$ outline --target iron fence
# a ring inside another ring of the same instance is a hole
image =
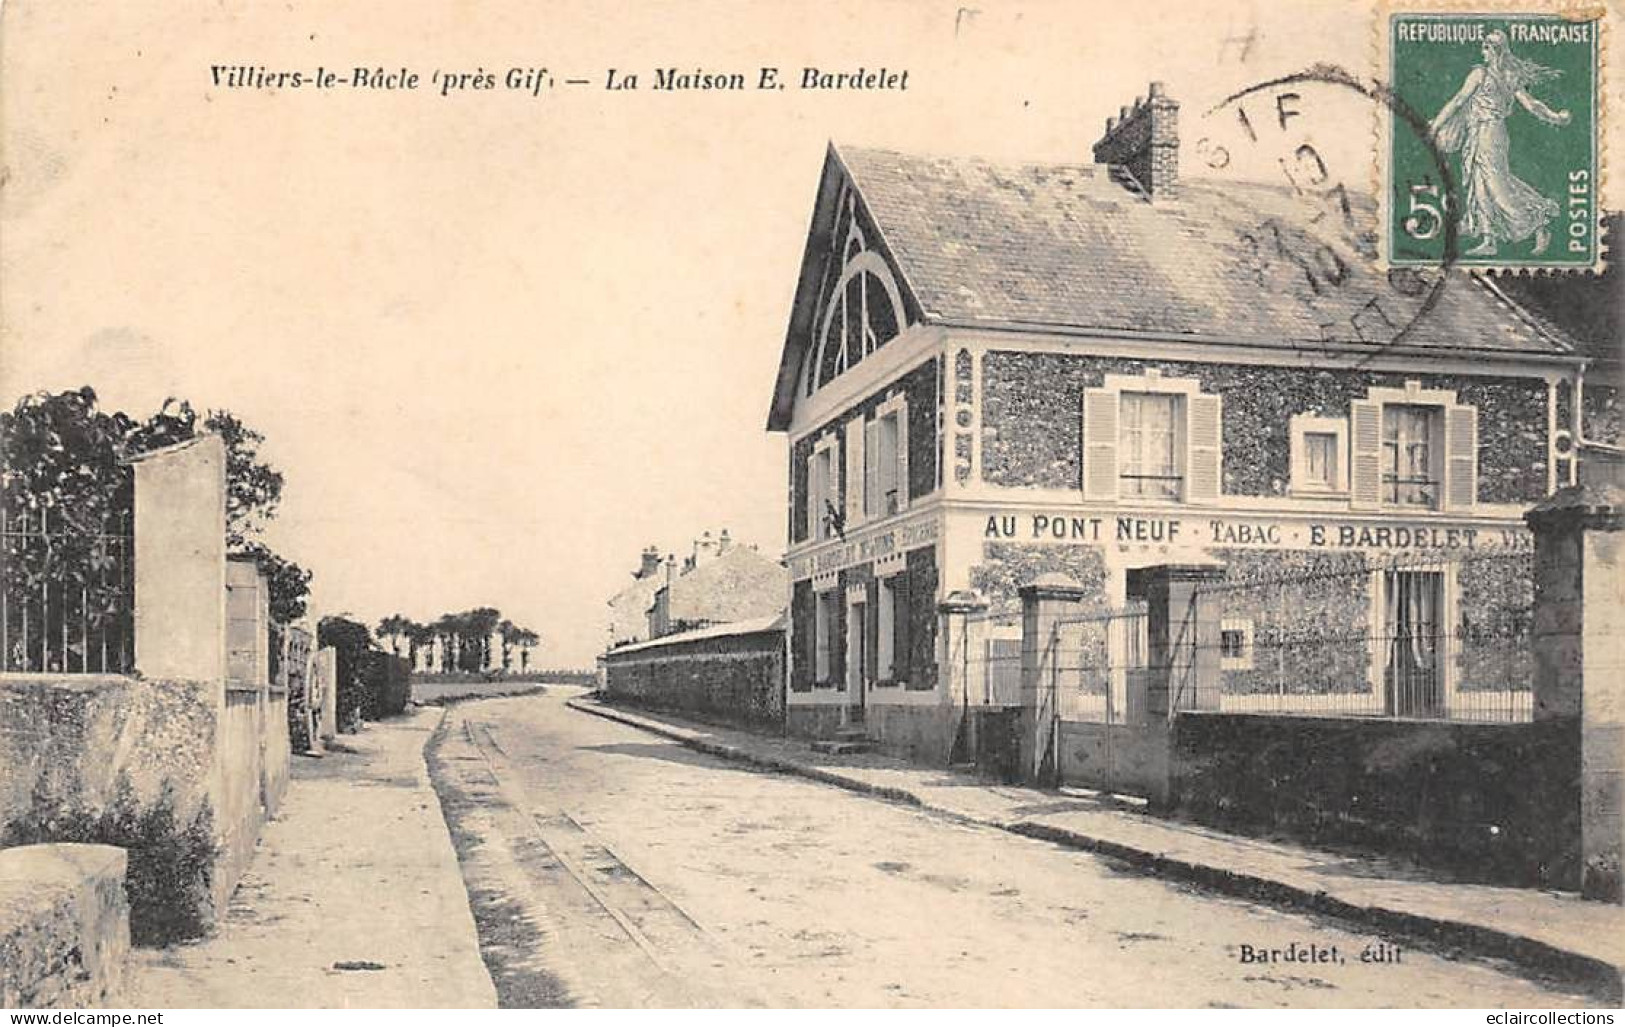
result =
[[[1213,646],[1221,680],[1220,707],[1222,711],[1518,722],[1532,717],[1533,555],[1527,548],[1378,560],[1342,559],[1285,575],[1240,575],[1199,589],[1199,602],[1216,604],[1221,627]]]
[[[1040,673],[1048,677],[1048,690],[1053,694],[1055,714],[1060,720],[1118,724],[1141,716],[1145,693],[1147,612],[1144,603],[1130,603],[1124,607],[1056,621],[1053,629],[1048,659],[1040,665]]]
[[[1014,612],[990,612],[964,618],[959,635],[948,638],[950,667],[955,672],[959,694],[955,697],[963,707],[1009,707],[1021,704],[1021,615]]]
[[[131,511],[125,509],[89,526],[62,509],[0,502],[0,668],[7,672],[92,673],[128,673],[133,667],[133,539]]]

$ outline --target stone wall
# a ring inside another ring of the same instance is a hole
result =
[[[616,701],[777,731],[784,729],[784,631],[778,628],[733,634],[695,633],[708,636],[690,641],[674,635],[670,643],[642,643],[625,652],[612,651],[604,656],[606,698]]]
[[[104,841],[139,846],[131,862],[132,922],[138,944],[194,936],[210,926],[248,864],[265,817],[278,806],[286,786],[289,755],[285,710],[270,711],[263,689],[236,686],[228,692],[217,682],[189,682],[102,676],[28,676],[0,677],[0,845],[56,841]]]
[[[0,832],[35,809],[107,808],[126,781],[138,803],[149,806],[167,786],[174,792],[177,815],[191,816],[207,805],[213,761],[212,742],[216,728],[215,684],[133,679],[113,676],[26,676],[0,677],[0,804]]]
[[[266,756],[262,740],[267,724],[261,689],[254,687],[227,688],[215,748],[214,822],[220,850],[212,886],[215,907],[222,910],[251,858],[265,818],[263,798]]]
[[[1344,843],[1404,855],[1469,879],[1524,886],[1575,888],[1578,882],[1580,746],[1577,720],[1561,720],[1523,724],[1484,724],[1363,718],[1332,718],[1181,712],[1173,729],[1174,801],[1178,814],[1225,831],[1292,838],[1315,845]]]
[[[983,357],[983,477],[994,485],[1081,489],[1081,414],[1083,389],[1101,386],[1105,373],[1140,374],[1154,366],[1165,376],[1196,378],[1205,390],[1223,395],[1223,493],[1231,495],[1260,496],[1285,495],[1290,479],[1290,417],[1310,412],[1331,417],[1347,417],[1351,400],[1362,398],[1372,386],[1402,387],[1407,380],[1418,380],[1425,389],[1454,389],[1460,402],[1478,407],[1480,502],[1523,503],[1544,497],[1547,483],[1546,384],[1540,380],[1353,370],[1320,370],[1248,365],[1136,360],[1056,353],[990,351]],[[1032,382],[1045,382],[1046,388],[1032,389]]]
[[[0,849],[0,1008],[17,1009],[84,1008],[116,1004],[130,941],[129,910],[125,894],[126,854],[123,849],[107,845],[47,844]]]

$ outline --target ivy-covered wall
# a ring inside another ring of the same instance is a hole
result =
[[[761,728],[782,729],[784,721],[783,629],[721,636],[648,648],[622,654],[610,653],[605,656],[605,691],[612,700]]]
[[[982,404],[983,478],[994,485],[1081,489],[1081,409],[1083,389],[1101,386],[1105,373],[1138,374],[1155,367],[1166,377],[1197,378],[1205,391],[1223,395],[1223,491],[1230,495],[1265,496],[1286,494],[1290,479],[1290,417],[1302,413],[1346,418],[1351,400],[1363,398],[1371,386],[1402,387],[1407,380],[1418,380],[1424,388],[1455,390],[1459,401],[1479,408],[1479,501],[1502,503],[1530,502],[1545,496],[1547,479],[1546,386],[1542,380],[1455,375],[1382,373],[1362,370],[1324,370],[1112,358],[1056,353],[990,351],[983,356]]]
[[[938,679],[936,657],[937,607],[939,576],[934,546],[909,551],[906,557],[909,582],[909,647],[906,684],[908,690],[930,690],[936,687]]]
[[[982,561],[970,568],[970,585],[989,600],[991,612],[995,614],[1019,613],[1020,609],[1019,588],[1048,573],[1060,573],[1078,582],[1099,598],[1091,606],[1103,609],[1107,604],[1105,566],[1101,548],[1090,545],[1054,545],[1012,542],[983,542]]]
[[[1210,593],[1218,603],[1221,617],[1250,620],[1252,627],[1252,666],[1220,670],[1223,694],[1339,694],[1368,692],[1370,575],[1361,554],[1230,549],[1213,552],[1226,564],[1225,582]]]
[[[833,428],[836,432],[835,463],[839,483],[837,505],[843,509],[848,484],[845,480],[845,424],[853,419],[872,420],[877,408],[900,387],[906,396],[908,411],[908,440],[909,498],[912,503],[936,490],[938,457],[937,412],[939,400],[939,362],[933,359],[883,387],[798,440],[790,449],[789,482],[790,486],[789,537],[792,543],[805,541],[809,536],[807,518],[808,462],[817,441]]]
[[[1455,627],[1456,648],[1459,655],[1457,689],[1462,692],[1493,691],[1531,692],[1535,673],[1533,645],[1534,564],[1532,551],[1465,561],[1457,569],[1458,623]]]

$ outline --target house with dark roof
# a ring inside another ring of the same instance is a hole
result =
[[[788,583],[783,564],[760,553],[754,546],[732,544],[726,529],[714,540],[707,531],[678,571],[674,560],[668,561],[666,582],[654,592],[648,611],[648,638],[653,639],[728,623],[775,617],[785,608]]]
[[[831,144],[824,159],[767,422],[788,437],[789,675],[786,718],[791,732],[824,737],[859,723],[881,745],[945,761],[962,717],[938,610],[946,596],[974,589],[998,611],[1014,611],[1018,586],[1055,571],[1083,584],[1101,609],[1125,605],[1131,569],[1155,562],[1214,561],[1251,576],[1403,552],[1528,546],[1522,512],[1575,474],[1557,442],[1575,416],[1572,396],[1585,362],[1561,328],[1525,310],[1492,282],[1454,268],[1390,273],[1377,263],[1375,203],[1348,190],[1339,209],[1308,203],[1298,188],[1187,177],[1179,166],[1178,104],[1155,82],[1149,95],[1110,120],[1090,162],[1015,166]],[[1426,585],[1441,617],[1486,602],[1483,582],[1446,575]],[[1335,599],[1359,625],[1390,604],[1381,576]],[[1225,629],[1237,655],[1249,651],[1245,617]]]

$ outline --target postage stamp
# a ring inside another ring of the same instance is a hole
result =
[[[1462,267],[1545,270],[1590,270],[1600,266],[1599,220],[1602,21],[1585,15],[1502,10],[1487,11],[1393,8],[1386,10],[1384,74],[1395,98],[1387,121],[1382,189],[1386,208],[1382,225],[1385,261],[1392,267],[1436,266],[1450,260]]]

